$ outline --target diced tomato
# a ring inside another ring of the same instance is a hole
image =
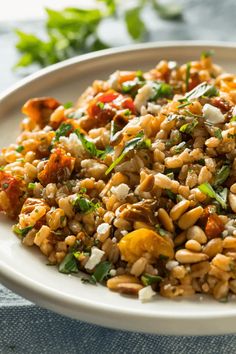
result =
[[[108,91],[108,92],[97,96],[96,99],[97,102],[108,103],[109,103],[115,100],[119,95],[118,93],[112,91]]]
[[[212,213],[214,214],[210,214],[207,220],[207,222],[205,228],[205,232],[208,238],[210,238],[210,239],[219,237],[222,232],[223,232],[224,228],[224,224],[216,213]]]
[[[190,91],[194,88],[201,83],[198,72],[195,72],[190,74],[189,84],[188,91]]]
[[[16,217],[21,207],[22,201],[21,203],[21,198],[23,194],[23,184],[21,180],[3,171],[0,171],[0,189],[5,192],[7,196],[9,201],[9,205],[1,205],[0,203],[0,210],[6,212],[7,215],[11,217]]]
[[[122,108],[127,109],[129,109],[134,115],[135,113],[135,106],[132,98],[128,97],[126,99],[125,97],[122,101]]]
[[[50,156],[50,157],[43,171],[42,171],[38,174],[38,178],[40,181],[44,186],[50,183],[56,183],[61,182],[69,178],[74,168],[75,160],[75,158],[66,155],[62,150],[58,149]]]

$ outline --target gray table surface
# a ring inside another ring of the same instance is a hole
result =
[[[84,353],[184,353],[236,353],[236,337],[231,335],[227,336],[190,338],[182,337],[166,337],[110,330],[68,319],[62,316],[53,314],[49,311],[40,308],[34,305],[0,285],[0,353]],[[235,21],[236,9],[236,0],[187,0],[181,1],[185,6],[184,19],[180,22],[171,22],[158,20],[149,21],[151,32],[150,40],[162,41],[167,40],[209,40],[236,41]],[[31,23],[0,23],[0,92],[21,78],[18,74],[11,69],[19,56],[13,47],[16,39],[11,28],[18,27],[40,33],[42,32],[42,21]],[[108,40],[118,45],[129,43],[128,38],[108,37]],[[43,330],[43,337],[37,332]],[[147,12],[146,17],[153,16]],[[103,32],[105,39],[107,34]]]

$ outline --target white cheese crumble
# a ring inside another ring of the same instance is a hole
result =
[[[153,88],[151,84],[147,84],[145,85],[139,89],[134,101],[135,108],[140,112],[143,105],[145,107],[147,103],[147,102],[152,96],[154,92],[153,93]]]
[[[121,183],[121,184],[115,187],[113,186],[111,189],[111,193],[112,193],[120,200],[124,200],[127,196],[129,192],[130,189],[128,185],[123,183]]]
[[[112,73],[109,78],[108,81],[109,86],[113,89],[116,90],[118,90],[119,86],[118,80],[120,75],[120,73],[121,72],[117,71],[113,73]]]
[[[234,116],[236,116],[236,105],[233,109],[232,114]]]
[[[102,235],[106,234],[109,230],[111,226],[107,223],[104,223],[100,224],[97,228],[97,233],[101,235]]]
[[[117,272],[115,269],[111,269],[110,272],[110,274],[112,277],[116,275],[117,273]]]
[[[148,102],[147,109],[148,112],[155,115],[158,115],[159,111],[160,113],[161,107],[162,106],[155,104],[154,104],[150,102]]]
[[[224,115],[222,113],[219,108],[216,107],[209,104],[205,104],[202,109],[204,116],[208,122],[212,123],[213,124],[223,123],[225,119]]]
[[[170,271],[174,268],[180,264],[176,261],[172,260],[171,260],[167,262],[166,265],[166,269]]]
[[[100,263],[102,258],[105,253],[105,252],[101,250],[96,247],[92,247],[91,252],[91,254],[88,260],[85,265],[85,269],[91,270],[94,269],[95,266]]]
[[[156,291],[155,293],[150,285],[146,287],[145,287],[140,290],[139,289],[138,296],[140,301],[143,302],[151,300],[151,299],[155,294],[156,296]]]
[[[71,153],[71,155],[75,157],[80,156],[84,153],[84,149],[82,144],[78,137],[75,133],[72,133],[68,136],[70,137],[61,136],[59,140],[67,152]]]

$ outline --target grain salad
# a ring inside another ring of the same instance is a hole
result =
[[[21,132],[15,144],[2,148],[0,156],[0,210],[16,221],[13,230],[22,240],[23,245],[38,247],[47,259],[47,263],[57,266],[59,271],[66,274],[82,272],[81,278],[83,282],[105,284],[110,290],[125,294],[138,296],[141,301],[147,301],[157,294],[166,297],[190,296],[196,293],[209,294],[219,301],[227,301],[229,294],[236,294],[236,75],[227,73],[212,61],[212,52],[203,52],[199,60],[180,65],[173,61],[162,60],[151,71],[115,71],[106,81],[96,80],[79,98],[76,104],[69,103],[63,104],[50,96],[30,99],[23,105],[22,112],[25,116],[21,124]]]

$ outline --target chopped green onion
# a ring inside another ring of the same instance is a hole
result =
[[[189,88],[190,72],[191,68],[191,64],[189,61],[186,65],[186,78],[185,80],[186,90],[187,92]]]
[[[161,82],[153,82],[153,89],[155,92],[153,96],[152,96],[150,100],[153,101],[157,100],[159,98],[171,98],[173,95],[173,90],[171,86],[169,84]]]
[[[72,203],[74,210],[79,213],[86,214],[90,213],[94,211],[100,206],[99,203],[95,203],[90,200],[84,196],[82,194],[78,193]]]

